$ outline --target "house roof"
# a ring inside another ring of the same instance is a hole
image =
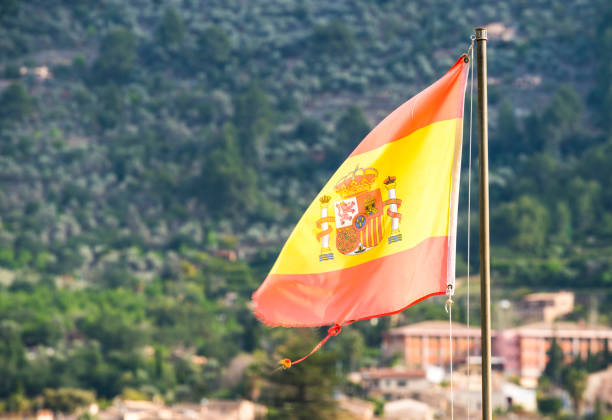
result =
[[[573,295],[573,293],[568,291],[561,291],[557,292],[541,292],[529,294],[525,296],[524,296],[523,300],[528,301],[533,301],[550,300],[554,299],[559,296],[566,295],[570,294]]]
[[[392,329],[386,332],[385,335],[390,335],[409,336],[413,335],[434,336],[438,336],[442,334],[448,335],[449,329],[449,323],[446,321],[425,321]],[[457,323],[452,323],[453,337],[469,336],[474,337],[480,337],[481,334],[480,327],[474,326],[468,329],[465,324]]]
[[[504,334],[514,334],[531,337],[541,337],[576,338],[605,338],[612,339],[612,328],[603,325],[567,322],[536,322],[538,323],[529,324],[521,326],[504,331]]]
[[[373,379],[396,378],[425,378],[426,374],[425,370],[414,369],[412,370],[405,369],[383,368],[378,369],[373,369],[367,370],[362,372],[362,376],[367,379]]]
[[[559,338],[605,338],[612,339],[612,328],[604,325],[600,325],[568,322],[536,322],[538,323],[528,324],[500,331],[492,331],[493,337],[503,333],[504,336],[513,335],[517,335],[528,337],[550,338],[555,336]],[[447,321],[425,321],[418,323],[412,324],[392,329],[384,333],[387,336],[448,336],[449,332],[449,325]],[[480,337],[481,331],[479,326],[473,326],[469,330],[465,324],[453,323],[452,328],[453,337]]]

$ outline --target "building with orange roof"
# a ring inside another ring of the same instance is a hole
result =
[[[554,338],[563,352],[566,361],[570,361],[577,357],[586,359],[589,353],[594,354],[602,352],[612,338],[612,328],[600,325],[589,325],[582,323],[560,322],[556,323],[546,322],[540,322],[510,329],[497,334],[497,342],[493,349],[494,353],[504,359],[504,371],[509,374],[519,376],[522,386],[535,387],[548,361],[547,353]]]
[[[403,355],[403,364],[408,368],[423,368],[429,365],[443,366],[448,364],[450,359],[449,323],[445,321],[426,321],[393,329],[386,332],[383,338],[383,356],[390,357],[397,354]],[[471,349],[470,355],[480,355],[480,328],[468,328],[463,324],[453,323],[453,333],[452,342],[453,362],[466,362],[468,355],[468,349]]]
[[[540,321],[551,322],[557,318],[573,312],[574,308],[574,293],[569,291],[561,291],[557,292],[545,292],[528,294],[524,297],[519,305],[519,312],[522,319],[527,322],[535,322]]]
[[[547,322],[540,322],[500,331],[492,331],[492,353],[497,366],[506,374],[519,377],[522,386],[535,387],[547,363],[547,354],[554,337],[568,361],[578,357],[586,359],[589,354],[602,353],[612,338],[612,329],[606,326],[564,322],[555,323]],[[427,321],[388,330],[383,337],[383,356],[390,357],[400,354],[404,367],[411,369],[423,369],[431,365],[444,367],[450,364],[449,324],[445,321]],[[464,324],[453,323],[452,346],[453,363],[460,364],[468,361],[468,354],[476,359],[480,356],[480,327],[467,328]]]

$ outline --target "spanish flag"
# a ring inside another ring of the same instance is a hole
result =
[[[463,107],[468,68],[467,56],[462,56],[443,77],[396,109],[374,128],[348,157],[309,206],[289,237],[272,269],[253,297],[256,316],[267,325],[288,327],[333,325],[337,327],[350,322],[393,314],[429,297],[444,294],[454,286],[456,225],[462,139]]]

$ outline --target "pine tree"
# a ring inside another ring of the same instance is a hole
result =
[[[263,390],[262,399],[268,406],[268,419],[320,420],[335,419],[337,410],[333,396],[334,388],[339,379],[336,373],[337,354],[323,349],[315,353],[304,362],[285,370],[275,370],[271,366],[267,368],[269,373],[264,375],[268,386]],[[286,343],[278,348],[278,353],[281,357],[298,358],[308,353],[312,348],[317,338],[312,330],[301,330],[290,336]]]
[[[563,361],[563,352],[557,342],[556,336],[553,336],[550,348],[547,353],[548,360],[544,370],[544,374],[555,384],[560,385],[562,381]]]
[[[17,389],[19,381],[19,372],[24,368],[25,362],[25,349],[21,340],[20,335],[21,331],[19,325],[13,321],[5,320],[0,323],[0,378],[3,378],[0,382],[0,397],[6,398]]]
[[[234,104],[235,110],[235,125],[237,129],[237,137],[239,141],[243,158],[252,161],[259,162],[263,161],[263,154],[268,137],[272,126],[271,123],[273,114],[269,99],[266,94],[257,84],[252,83],[245,92],[235,98]]]
[[[178,47],[183,42],[185,33],[183,21],[175,8],[168,8],[164,13],[157,34],[159,41],[167,50]]]
[[[0,96],[0,122],[7,121],[20,121],[32,112],[32,103],[27,90],[24,84],[20,82],[12,83]]]
[[[579,420],[585,390],[586,390],[588,375],[586,371],[582,369],[578,369],[570,367],[565,377],[564,383],[564,387],[569,394],[572,400],[575,412],[575,418]]]
[[[494,158],[498,155],[504,156],[513,155],[523,152],[524,140],[521,136],[518,124],[512,104],[506,99],[500,106],[496,135],[491,143],[491,150],[492,158]]]
[[[229,122],[224,127],[215,147],[208,155],[200,177],[197,183],[201,188],[202,195],[208,207],[213,211],[228,215],[244,214],[253,210],[253,203],[256,202],[255,191],[257,180],[256,173],[246,163],[236,142],[236,129]],[[231,206],[226,205],[231,202]]]
[[[100,48],[98,60],[94,64],[94,74],[98,80],[104,82],[113,81],[117,83],[123,83],[129,80],[135,67],[137,56],[137,39],[133,32],[128,29],[120,28],[112,31],[103,39]]]
[[[354,105],[347,108],[344,113],[337,122],[335,126],[336,140],[336,145],[329,155],[329,159],[328,163],[330,168],[337,168],[339,165],[369,132],[370,126],[362,110],[357,106]]]
[[[356,106],[350,106],[338,121],[336,125],[337,139],[338,144],[344,154],[347,154],[351,152],[367,134],[370,129],[370,126],[362,110]]]
[[[555,94],[550,104],[542,116],[542,121],[544,126],[546,143],[546,149],[557,157],[561,155],[561,150],[563,145],[574,138],[576,133],[580,130],[580,122],[582,118],[582,104],[579,96],[573,88],[569,85],[560,87]]]

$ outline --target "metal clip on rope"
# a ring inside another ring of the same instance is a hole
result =
[[[448,298],[445,303],[445,309],[446,313],[449,313],[449,311],[454,302],[452,298],[453,294],[454,294],[453,287],[450,283],[448,286],[447,284],[447,294]]]

